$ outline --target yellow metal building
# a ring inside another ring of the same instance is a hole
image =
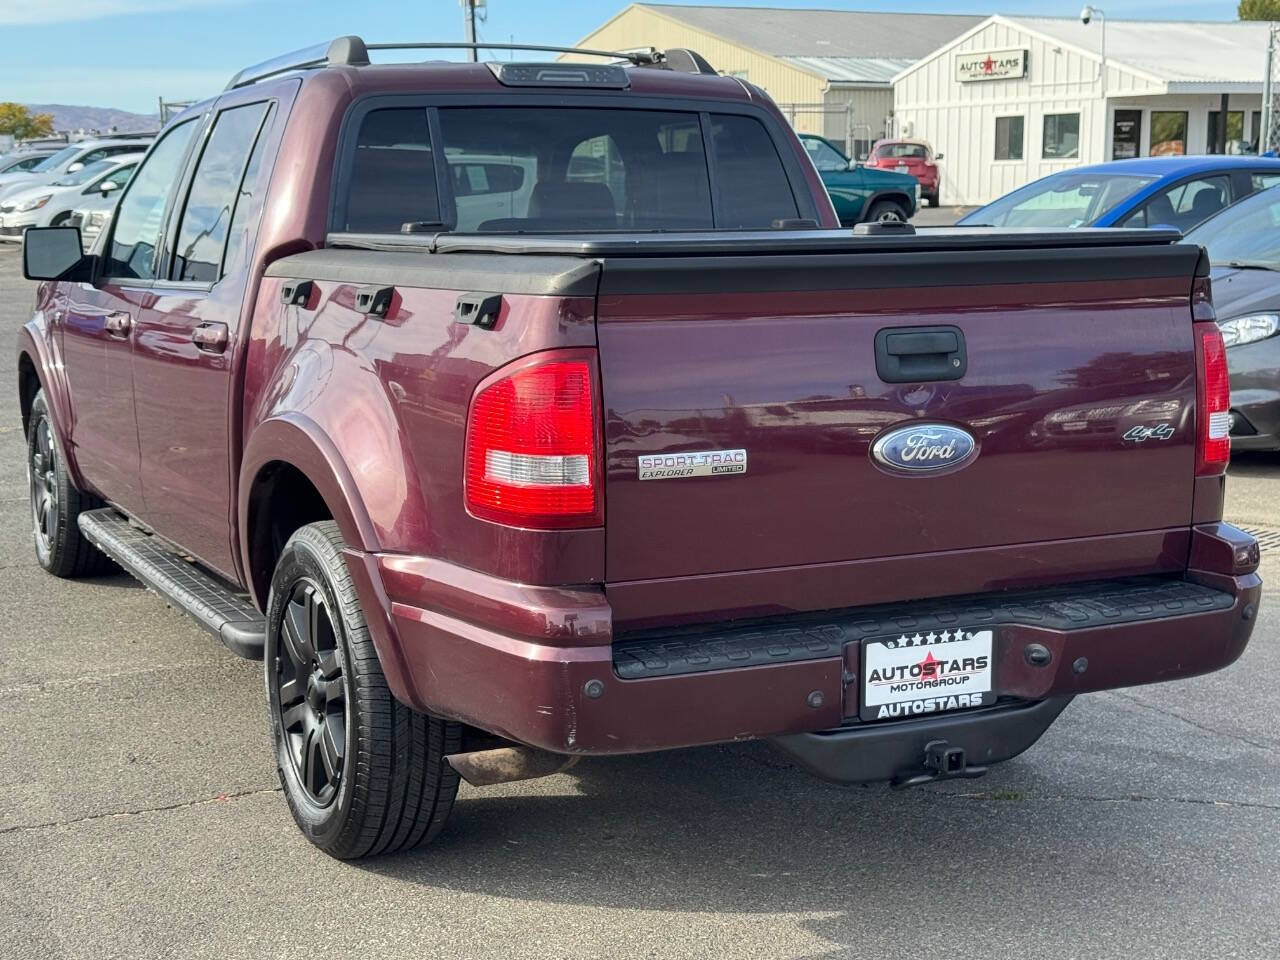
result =
[[[893,113],[892,76],[983,20],[974,16],[853,12],[812,9],[790,9],[633,3],[582,39],[578,46],[612,50],[685,47],[698,51],[722,74],[737,76],[763,88],[776,101],[799,131],[821,133],[841,145],[850,155],[864,156],[871,142],[887,133]]]

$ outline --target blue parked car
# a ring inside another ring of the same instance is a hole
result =
[[[1044,177],[973,211],[958,221],[958,225],[1008,227],[1173,227],[1186,232],[1224,208],[1258,190],[1280,184],[1280,157],[1206,155],[1145,157],[1074,168]]]

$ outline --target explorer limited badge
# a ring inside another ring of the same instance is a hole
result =
[[[745,449],[735,449],[640,455],[638,459],[638,479],[645,480],[742,474],[747,470],[747,453]]]
[[[935,423],[921,423],[890,430],[874,442],[871,452],[872,457],[881,464],[896,472],[911,473],[922,473],[954,468],[967,462],[976,455],[977,445],[973,436],[961,428]]]

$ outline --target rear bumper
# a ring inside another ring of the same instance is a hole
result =
[[[1260,594],[1255,540],[1223,523],[1195,528],[1186,580],[1136,579],[869,608],[618,637],[612,635],[609,606],[602,590],[546,588],[516,584],[426,558],[349,553],[348,557],[392,691],[407,703],[543,749],[572,754],[628,753],[753,738],[773,738],[811,767],[841,779],[879,779],[903,756],[939,736],[962,743],[976,763],[1008,758],[1032,744],[1061,708],[1034,707],[1096,690],[1177,679],[1220,669],[1240,656],[1251,634]],[[990,625],[995,632],[995,686],[1003,707],[872,725],[857,723],[857,652],[862,639],[946,622],[965,626]],[[1034,666],[1026,656],[1029,644],[1039,644],[1051,653],[1047,664]],[[854,743],[862,761],[821,759],[843,751]]]

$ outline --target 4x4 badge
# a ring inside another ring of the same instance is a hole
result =
[[[1166,422],[1151,427],[1141,426],[1134,426],[1125,433],[1122,439],[1141,443],[1148,439],[1165,440],[1170,439],[1175,433],[1174,427]]]

